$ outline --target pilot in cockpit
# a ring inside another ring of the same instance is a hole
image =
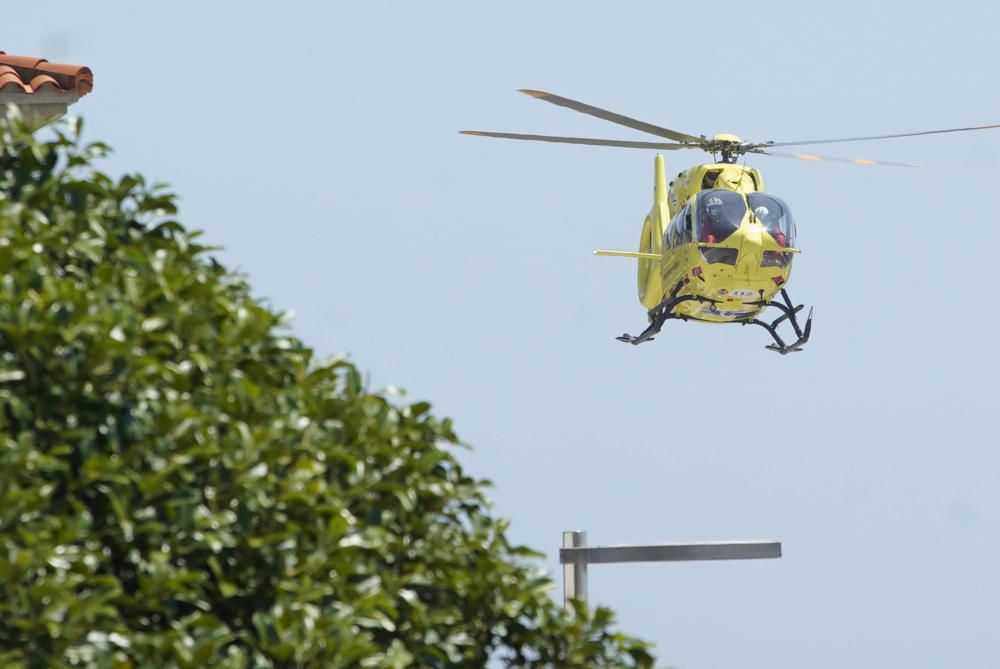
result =
[[[757,219],[773,237],[779,246],[783,248],[787,246],[787,240],[781,229],[779,220],[777,215],[771,213],[768,207],[762,205],[754,209],[754,214]]]
[[[705,207],[700,221],[701,241],[715,244],[718,233],[721,229],[723,218],[723,201],[719,196],[711,195],[705,202]]]

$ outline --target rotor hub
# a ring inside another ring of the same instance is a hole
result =
[[[742,144],[742,139],[735,135],[727,133],[721,133],[714,136],[711,141],[714,143],[725,144],[731,144],[738,145]]]
[[[734,134],[724,133],[720,133],[705,141],[702,148],[707,151],[714,154],[721,154],[721,161],[725,163],[734,163],[737,157],[745,153],[747,149],[740,138]]]

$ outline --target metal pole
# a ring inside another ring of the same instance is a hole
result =
[[[760,559],[781,557],[781,543],[774,541],[761,541],[710,542],[648,545],[623,545],[599,547],[567,548],[560,549],[560,562],[564,564],[591,564],[637,562],[659,562]]]
[[[587,561],[581,560],[577,561],[564,563],[563,568],[564,606],[567,610],[571,610],[571,599],[577,599],[586,604],[587,598]],[[585,548],[587,544],[587,536],[585,531],[563,531],[563,548]]]

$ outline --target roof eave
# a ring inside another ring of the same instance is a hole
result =
[[[78,100],[80,96],[77,91],[39,91],[31,93],[25,93],[20,91],[0,90],[0,118],[7,104],[12,104],[18,108],[22,116],[32,130],[36,130],[58,119],[66,114],[69,106]]]

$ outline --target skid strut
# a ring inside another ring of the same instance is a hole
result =
[[[650,325],[636,337],[627,333],[615,338],[619,341],[636,345],[648,341],[652,341],[667,320],[676,319],[687,320],[686,316],[675,314],[673,310],[677,305],[687,301],[695,300],[708,303],[717,303],[717,300],[693,295],[686,295],[672,298],[663,302],[649,313]]]
[[[800,327],[797,318],[797,313],[803,309],[804,305],[794,306],[785,289],[781,289],[780,293],[784,303],[777,301],[750,303],[779,309],[783,314],[769,323],[755,318],[743,321],[743,325],[757,325],[766,329],[774,339],[775,343],[766,346],[767,349],[775,351],[783,355],[793,352],[800,351],[809,338],[811,330],[813,312],[811,307],[804,327]],[[796,336],[796,340],[787,345],[777,332],[777,328],[784,320],[788,320],[792,327]]]

